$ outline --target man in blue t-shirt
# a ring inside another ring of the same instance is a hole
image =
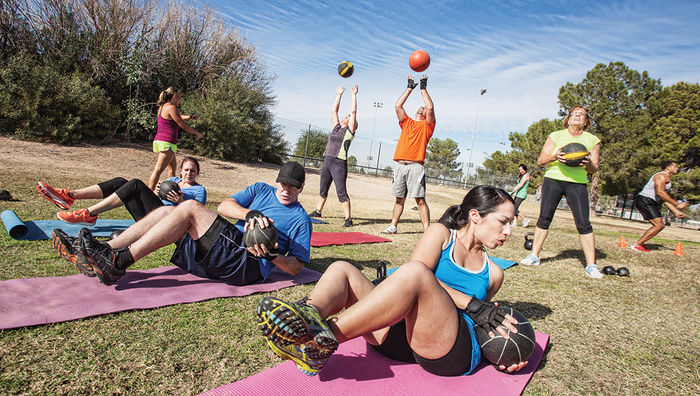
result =
[[[224,200],[218,207],[218,215],[192,199],[174,207],[165,206],[155,210],[120,234],[117,238],[105,243],[95,240],[87,228],[83,228],[79,234],[80,252],[91,265],[102,283],[109,285],[117,281],[131,264],[161,247],[174,243],[178,246],[170,259],[172,263],[197,276],[220,280],[233,285],[243,285],[266,280],[274,266],[287,273],[296,275],[310,259],[311,220],[298,200],[305,181],[304,167],[294,161],[283,164],[276,180],[276,187],[261,183],[256,183]],[[274,224],[278,232],[278,244],[271,252],[264,245],[244,246],[243,233],[254,221],[264,228]],[[235,225],[227,221],[224,217],[240,220]]]

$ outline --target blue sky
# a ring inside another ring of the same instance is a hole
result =
[[[337,85],[344,84],[348,90],[341,105],[341,114],[350,108],[349,86],[359,83],[358,134],[350,153],[362,160],[368,153],[372,134],[375,153],[379,141],[390,146],[399,133],[393,105],[406,86],[406,74],[413,73],[408,66],[408,57],[414,50],[423,49],[431,55],[428,90],[434,100],[437,123],[435,137],[453,139],[459,143],[462,162],[468,158],[472,132],[476,131],[472,161],[479,164],[487,153],[508,148],[508,132],[524,132],[531,123],[543,118],[556,118],[558,109],[557,90],[567,82],[577,83],[599,62],[623,61],[634,70],[647,72],[666,86],[681,81],[700,82],[700,1],[598,1],[576,2],[552,1],[329,1],[223,0],[206,2],[234,25],[255,46],[269,73],[276,77],[273,85],[277,103],[273,110],[291,142],[295,141],[299,130],[309,124],[330,129],[330,111]],[[353,62],[356,70],[351,78],[343,79],[336,74],[337,64],[345,60]],[[404,106],[410,116],[422,102],[416,90]],[[390,159],[393,149],[385,147],[381,157]],[[373,102],[383,102],[383,107],[375,111]],[[479,97],[481,87],[488,89],[486,94]]]

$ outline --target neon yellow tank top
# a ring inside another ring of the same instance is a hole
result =
[[[587,184],[587,171],[585,167],[570,167],[556,160],[547,167],[544,177],[550,179],[576,183],[583,184]],[[601,141],[597,136],[585,131],[579,136],[573,136],[569,134],[567,129],[557,131],[553,132],[548,136],[554,141],[554,150],[549,154],[552,155],[561,149],[561,147],[574,142],[583,144],[589,152],[597,144]]]

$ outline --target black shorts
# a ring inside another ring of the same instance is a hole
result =
[[[214,222],[203,236],[194,241],[188,232],[180,239],[170,261],[174,264],[186,271],[200,277],[220,280],[233,285],[243,285],[250,284],[262,279],[258,259],[248,252],[243,241],[243,233],[235,226],[222,217],[218,215]]]
[[[396,360],[411,363],[417,363],[425,370],[433,374],[441,376],[457,376],[462,375],[470,371],[472,350],[471,339],[469,328],[465,320],[461,315],[457,314],[459,323],[459,326],[456,339],[452,348],[445,356],[437,359],[427,359],[420,356],[412,350],[407,340],[405,319],[391,326],[387,335],[383,343],[377,346],[368,344],[383,355]]]
[[[651,220],[657,218],[661,218],[660,208],[661,202],[658,202],[651,198],[641,195],[637,195],[634,200],[634,205],[639,211],[642,215],[645,220]]]

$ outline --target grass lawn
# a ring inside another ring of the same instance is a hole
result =
[[[551,345],[524,394],[700,394],[699,364],[694,351],[700,348],[700,338],[695,333],[700,327],[698,277],[700,250],[696,231],[687,230],[689,237],[670,239],[664,234],[652,241],[653,252],[644,254],[616,247],[621,234],[629,242],[639,233],[614,231],[614,226],[595,227],[599,266],[629,267],[631,274],[629,278],[611,277],[595,281],[584,276],[583,257],[572,220],[558,216],[553,224],[538,267],[516,266],[506,271],[506,281],[495,299],[511,305],[529,317],[535,329],[551,335]],[[51,325],[0,331],[0,394],[195,394],[254,374],[281,362],[266,346],[256,330],[254,313],[260,294],[245,297],[220,299],[143,311],[133,311]],[[25,220],[54,219],[56,209],[38,196],[32,187],[37,180],[77,187],[104,180],[104,174],[69,172],[53,167],[19,167],[16,159],[0,161],[4,171],[0,187],[12,192],[15,202],[0,202],[1,209],[13,209]],[[352,262],[372,278],[377,260],[386,259],[395,267],[407,260],[420,234],[421,226],[409,202],[393,243],[313,248],[311,268],[322,272],[331,262],[341,259]],[[15,241],[0,229],[0,279],[73,275],[76,268],[58,258],[49,241]],[[375,234],[388,223],[392,204],[387,180],[369,179],[370,184],[380,184],[386,193],[363,195],[356,186],[366,178],[353,175],[349,184],[357,231]],[[446,207],[459,202],[465,191],[427,186],[434,221]],[[523,236],[528,229],[517,227],[505,245],[490,254],[516,261],[525,256]],[[314,225],[316,231],[344,231],[340,207],[332,194],[325,212],[329,225]],[[140,260],[133,268],[150,268],[169,264],[171,246]],[[215,209],[219,202],[237,189],[219,187],[214,180],[208,180],[209,207]],[[316,200],[318,175],[311,173],[301,201],[310,212]],[[303,285],[271,293],[283,299],[299,299],[309,293],[313,285]],[[683,240],[684,258],[671,255],[678,240]],[[109,218],[129,218],[125,209],[111,211]],[[265,169],[261,181],[274,182],[274,170]],[[146,178],[152,165],[138,167],[137,176]],[[525,213],[534,218],[534,203]],[[205,163],[202,172],[212,168],[214,163]],[[142,150],[148,164],[152,154]]]

